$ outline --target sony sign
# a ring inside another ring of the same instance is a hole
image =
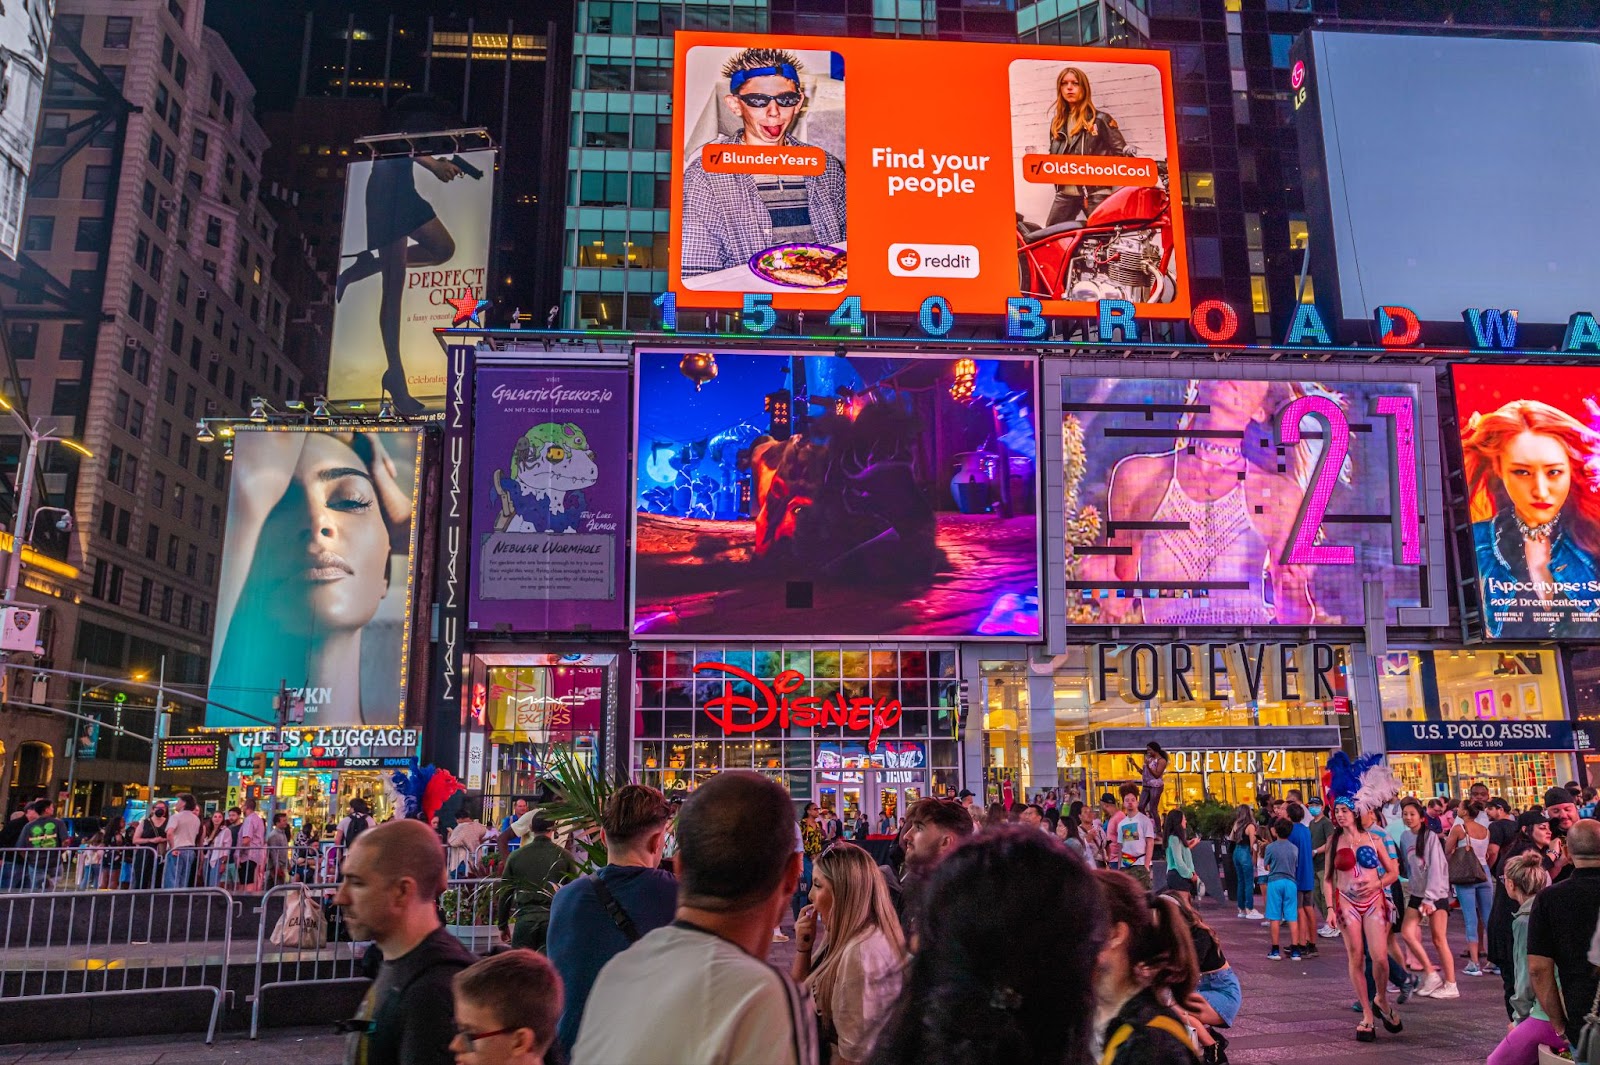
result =
[[[1327,702],[1336,699],[1339,658],[1335,644],[1318,642],[1162,643],[1143,642],[1128,644],[1094,644],[1090,662],[1091,700],[1097,703],[1115,697],[1127,702],[1161,701],[1166,702]]]

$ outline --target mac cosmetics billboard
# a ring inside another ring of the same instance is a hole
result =
[[[1035,361],[1027,359],[973,359],[645,349],[637,353],[634,596],[633,634],[640,639],[737,636],[763,637],[1036,638],[1040,635]]]

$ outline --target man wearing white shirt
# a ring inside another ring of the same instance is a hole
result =
[[[724,771],[696,789],[685,802],[678,823],[680,885],[676,921],[647,934],[606,964],[591,990],[572,1057],[573,1065],[817,1065],[815,1011],[806,995],[783,972],[766,964],[772,933],[800,880],[802,856],[796,848],[792,803],[784,787],[753,772]]]
[[[164,883],[167,888],[188,887],[193,886],[193,875],[196,859],[196,848],[202,824],[196,812],[197,800],[193,794],[185,793],[178,797],[177,810],[170,819],[167,827],[168,857],[165,866]]]

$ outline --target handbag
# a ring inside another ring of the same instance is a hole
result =
[[[271,944],[279,947],[303,950],[314,950],[322,948],[327,942],[327,926],[321,905],[313,898],[305,887],[301,886],[298,890],[289,893],[282,913],[269,937]]]
[[[1470,886],[1486,882],[1488,878],[1481,862],[1465,837],[1462,842],[1449,856],[1447,864],[1450,885]]]
[[[1578,1065],[1600,1065],[1600,988],[1597,988],[1596,996],[1590,1010],[1584,1017],[1584,1023],[1572,1053],[1572,1061]]]

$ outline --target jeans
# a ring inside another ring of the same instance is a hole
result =
[[[1386,954],[1388,966],[1387,980],[1397,988],[1404,988],[1407,976],[1406,972],[1392,956]],[[1364,950],[1363,957],[1363,971],[1366,977],[1367,996],[1369,1001],[1373,1001],[1376,996],[1376,988],[1371,975],[1371,964],[1370,950]]]
[[[186,888],[192,886],[195,855],[192,851],[180,849],[169,855],[165,867],[164,886],[168,888]]]
[[[1246,911],[1254,909],[1255,891],[1253,859],[1250,848],[1243,844],[1236,844],[1233,849],[1233,860],[1236,883],[1236,898],[1238,909]]]
[[[1199,993],[1224,1021],[1226,1025],[1231,1027],[1242,1005],[1242,986],[1236,973],[1229,967],[1200,975],[1197,987]]]
[[[1489,880],[1473,885],[1457,885],[1454,889],[1459,902],[1469,944],[1479,943],[1479,924],[1480,920],[1486,925],[1491,911],[1493,899],[1493,884]]]
[[[797,919],[800,911],[809,901],[809,894],[811,889],[813,876],[813,858],[808,855],[803,857],[803,866],[802,875],[791,901],[792,905],[793,916]]]

